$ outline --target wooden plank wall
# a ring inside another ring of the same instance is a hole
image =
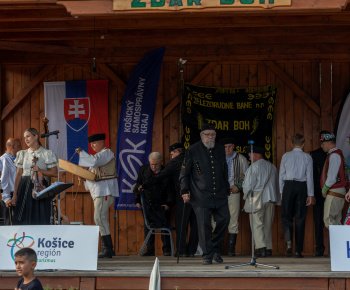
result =
[[[207,86],[230,87],[260,86],[277,83],[281,84],[277,107],[276,123],[274,129],[274,140],[278,166],[284,153],[291,150],[291,137],[295,132],[306,135],[306,153],[319,147],[318,133],[322,125],[332,130],[341,100],[350,85],[350,63],[320,63],[316,61],[280,62],[273,63],[291,78],[292,84],[283,82],[280,75],[275,73],[265,62],[224,62],[210,65],[211,71],[202,71],[209,63],[192,63],[188,61],[184,69],[184,78],[187,83],[194,80],[197,85]],[[164,156],[164,164],[169,160],[168,145],[180,141],[179,104],[165,117],[163,109],[179,95],[179,72],[176,62],[165,61],[163,65],[157,101],[153,133],[153,151],[160,151]],[[43,127],[42,120],[44,116],[44,96],[43,83],[39,84],[2,122],[2,144],[8,137],[15,136],[23,140],[23,133],[26,128],[31,127],[39,128],[41,133]],[[143,220],[140,211],[119,211],[115,219],[115,211],[110,207],[110,222],[116,253],[120,255],[137,254],[143,242]],[[90,195],[84,189],[82,185],[78,186],[77,179],[69,174],[61,174],[61,180],[73,181],[76,185],[68,190],[61,203],[63,212],[73,221],[79,221],[87,225],[93,224],[93,205]],[[2,109],[31,81],[42,68],[37,66],[4,66],[1,72],[3,79],[1,102]],[[99,68],[95,74],[88,65],[78,66],[61,65],[55,68],[43,81],[63,81],[108,79]],[[118,123],[124,91],[109,79],[109,113],[111,149],[115,152],[116,146]],[[250,254],[251,236],[247,213],[241,213],[239,221],[239,232],[236,253]],[[274,254],[283,255],[285,246],[280,217],[280,207],[277,207],[273,228]],[[312,208],[309,208],[306,224],[305,243],[305,254],[313,254],[314,244]],[[136,63],[124,63],[122,64],[109,64],[109,68],[126,84]],[[295,84],[305,92],[315,104],[321,105],[321,110],[328,114],[321,114],[326,120],[319,117],[295,92]],[[320,73],[324,76],[322,83],[333,85],[328,88],[321,88]],[[157,237],[156,245],[157,253],[161,254],[161,242]],[[321,94],[322,89],[330,92]],[[174,216],[171,221],[174,225]],[[333,78],[329,80],[332,72]]]

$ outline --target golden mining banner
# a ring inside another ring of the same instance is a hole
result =
[[[235,150],[240,153],[247,153],[248,140],[254,141],[254,144],[265,148],[265,159],[271,162],[275,162],[274,149],[273,124],[275,119],[276,103],[279,90],[279,86],[276,84],[259,87],[231,88],[209,87],[194,86],[186,83],[184,87],[184,92],[182,100],[182,119],[184,134],[182,137],[185,148],[195,143],[200,140],[200,131],[203,124],[208,123],[215,125],[217,135],[216,140],[220,142],[221,138],[232,138],[236,139],[235,146]]]
[[[264,8],[270,8],[282,6],[291,6],[293,0],[113,0],[113,10],[123,11],[128,10],[133,10],[137,11],[142,10],[155,10],[176,11],[186,9],[193,9],[218,8],[255,8],[259,7]]]

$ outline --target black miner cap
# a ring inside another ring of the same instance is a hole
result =
[[[202,125],[201,132],[202,132],[206,130],[215,130],[215,125],[213,124],[206,123]]]
[[[183,143],[175,143],[169,146],[169,152],[171,152],[177,149],[183,148],[185,147],[181,144]]]
[[[104,140],[106,139],[106,137],[105,133],[97,133],[99,134],[94,134],[90,136],[87,137],[87,141],[90,143],[97,141]]]
[[[253,153],[256,153],[264,155],[265,151],[265,148],[258,146],[253,146]],[[248,152],[249,154],[249,151]]]

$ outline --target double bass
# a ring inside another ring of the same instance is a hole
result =
[[[67,215],[64,215],[60,209],[60,215],[59,213],[60,218],[60,222],[59,224],[64,225],[68,225],[70,224],[70,220]],[[43,134],[48,134],[49,132],[48,127],[48,123],[49,121],[45,116],[43,120],[44,127]],[[56,205],[53,205],[54,217],[54,224],[58,224],[58,214],[58,210]],[[48,137],[45,137],[45,148],[49,150],[49,146]],[[60,201],[62,201],[65,197],[66,195],[64,191],[61,195],[60,193]],[[52,182],[48,176],[46,180],[49,185]],[[52,200],[52,203],[56,203],[57,205],[58,200],[56,197],[55,200]]]

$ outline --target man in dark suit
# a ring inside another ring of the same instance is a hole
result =
[[[322,195],[322,190],[320,184],[320,180],[323,167],[327,157],[327,152],[326,154],[321,147],[309,153],[313,160],[313,171],[314,191],[314,195],[317,203],[313,207],[313,215],[315,227],[315,233],[316,251],[313,257],[323,257],[325,248],[324,243],[324,233],[323,235],[324,223],[323,219],[324,211],[324,202],[325,200]],[[329,131],[321,131],[319,137],[321,140],[321,135],[326,133]]]
[[[203,251],[203,265],[212,264],[213,259],[218,263],[224,262],[220,255],[222,244],[230,218],[228,203],[228,197],[230,193],[230,186],[228,180],[228,172],[224,145],[215,142],[216,134],[214,125],[208,124],[204,124],[200,134],[202,140],[194,144],[187,149],[180,175],[180,181],[181,193],[185,203],[190,203],[195,211],[197,219],[199,239],[199,243]],[[212,215],[216,225],[215,229],[212,234],[211,220]]]
[[[141,202],[140,191],[144,192],[147,210],[147,218],[150,224],[154,227],[170,227],[170,210],[175,201],[174,186],[169,178],[165,178],[162,180],[147,188],[143,188],[144,184],[152,179],[164,169],[162,165],[162,155],[157,152],[152,152],[149,156],[149,163],[140,167],[139,173],[134,190],[135,198],[135,203],[138,208],[141,208]],[[142,256],[155,256],[155,238],[152,234],[147,244],[147,250]],[[171,256],[171,248],[169,236],[161,235],[163,246],[163,252],[164,256]],[[147,236],[148,230],[146,226],[144,226],[144,235]]]
[[[171,177],[176,189],[176,211],[175,215],[176,237],[176,247],[181,257],[187,257],[185,256],[193,257],[197,250],[198,242],[198,230],[196,217],[191,205],[186,206],[180,194],[180,186],[179,177],[182,163],[183,163],[185,150],[181,143],[174,143],[169,148],[171,159],[167,164],[163,170],[152,178],[144,183],[142,187],[145,189],[149,188],[159,182],[160,182],[166,178]],[[188,244],[186,244],[186,240],[188,229],[188,224],[190,224],[190,234]]]

